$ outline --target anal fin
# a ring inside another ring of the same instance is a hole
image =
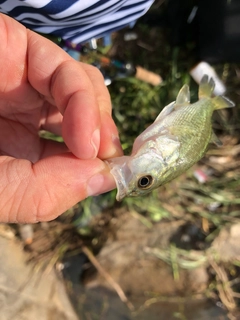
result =
[[[181,89],[178,94],[176,100],[175,107],[181,107],[179,106],[184,105],[189,104],[190,100],[190,97],[189,86],[185,84]]]
[[[162,119],[163,119],[174,110],[175,102],[176,101],[172,102],[163,108],[159,115],[157,117],[154,122],[158,121]]]

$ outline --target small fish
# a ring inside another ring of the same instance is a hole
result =
[[[213,111],[224,108],[234,107],[234,103],[225,97],[221,96],[212,97],[212,93],[215,85],[213,79],[205,75],[202,79],[200,84],[198,93],[199,99],[196,103],[190,104],[190,94],[188,85],[184,85],[178,94],[176,100],[165,107],[151,125],[137,137],[134,142],[132,152],[130,156],[125,156],[109,159],[106,161],[111,169],[110,172],[115,179],[118,191],[116,197],[118,201],[122,200],[125,196],[141,196],[161,186],[179,176],[199,160],[201,159],[207,150],[209,143],[214,143],[219,146],[222,144],[213,132],[211,120]]]

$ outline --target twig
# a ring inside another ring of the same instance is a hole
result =
[[[131,311],[134,311],[135,309],[133,305],[128,299],[120,286],[110,275],[110,274],[106,272],[95,257],[92,253],[86,246],[82,246],[82,250],[97,270],[101,276],[103,276],[108,283],[112,286],[118,295],[122,302],[124,302],[128,307]]]
[[[192,294],[194,295],[184,297],[176,296],[177,297],[162,296],[150,298],[145,301],[133,314],[134,317],[138,316],[137,315],[145,310],[154,304],[159,303],[166,303],[183,304],[189,302],[198,300],[201,301],[205,301],[205,296],[202,294]]]
[[[209,262],[212,267],[216,273],[219,281],[217,285],[217,289],[219,293],[219,296],[222,302],[229,311],[234,311],[232,310],[236,309],[236,304],[234,298],[234,293],[230,286],[227,274],[224,268],[218,265],[213,259],[209,258]]]
[[[240,293],[234,292],[232,294],[234,298],[236,298],[240,299]]]

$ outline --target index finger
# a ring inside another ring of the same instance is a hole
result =
[[[87,73],[94,87],[96,95],[98,105],[100,112],[101,121],[100,136],[101,137],[100,141],[100,145],[98,155],[99,159],[106,159],[119,156],[123,154],[122,148],[120,142],[117,128],[113,120],[112,115],[112,105],[109,92],[106,86],[103,86],[104,79],[101,73],[94,70],[92,66],[85,64],[81,65]]]
[[[28,78],[32,86],[46,98],[50,102],[55,105],[63,115],[62,134],[66,144],[71,151],[78,157],[82,159],[88,159],[95,158],[98,154],[100,142],[100,133],[101,121],[100,112],[96,95],[97,94],[87,73],[82,67],[81,63],[74,60],[66,53],[52,42],[34,33],[29,31],[28,40]],[[101,83],[102,87],[104,88],[104,82]]]

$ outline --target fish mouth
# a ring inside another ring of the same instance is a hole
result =
[[[116,183],[117,190],[117,194],[116,197],[117,201],[121,201],[122,199],[128,195],[127,184],[126,177],[132,176],[131,175],[131,173],[129,169],[127,164],[128,156],[122,156],[124,157],[120,157],[109,159],[105,161],[110,169],[110,173],[111,173]],[[130,174],[126,175],[126,173],[127,172]]]

